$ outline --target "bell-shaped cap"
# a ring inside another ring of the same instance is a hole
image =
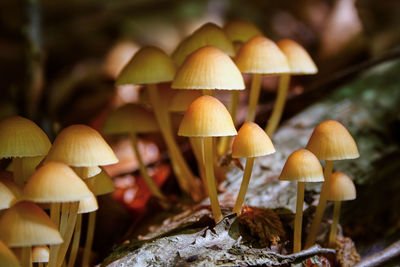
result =
[[[277,42],[277,44],[281,51],[286,55],[289,65],[291,74],[317,74],[318,70],[314,62],[311,57],[308,53],[301,45],[294,41],[289,39],[284,39]]]
[[[102,132],[105,134],[132,134],[154,132],[158,132],[159,128],[158,124],[154,115],[151,111],[140,105],[134,104],[127,104],[117,109],[109,114],[105,121]]]
[[[280,175],[279,180],[285,180],[303,182],[319,182],[324,181],[324,179],[322,167],[319,161],[315,155],[309,151],[305,149],[300,149],[293,152],[287,159]]]
[[[232,158],[243,158],[256,157],[268,155],[274,153],[275,149],[270,139],[263,129],[260,128],[256,123],[252,122],[245,122],[239,130],[238,133],[233,142],[232,149]]]
[[[339,171],[332,173],[328,185],[327,196],[327,200],[334,201],[341,201],[352,200],[356,198],[356,191],[355,186],[351,178],[344,173]]]
[[[174,94],[171,98],[168,106],[168,110],[171,112],[185,112],[193,101],[194,101],[201,96],[203,96],[201,92],[197,90],[174,90],[176,91]]]
[[[79,201],[78,214],[80,214],[93,212],[97,210],[98,210],[98,205],[96,197],[92,194],[92,196],[91,197],[84,200]]]
[[[356,143],[346,128],[342,124],[337,121],[332,120],[328,120],[319,124],[314,130],[310,138],[306,148],[312,152],[316,155],[318,159],[323,160],[339,160],[359,158],[359,154]]]
[[[49,256],[50,252],[48,247],[46,246],[36,246],[32,248],[32,262],[35,263],[44,263],[49,262]]]
[[[6,185],[1,182],[2,180],[0,182],[0,210],[7,209],[13,205],[17,200],[14,194]]]
[[[216,89],[227,90],[244,90],[245,88],[243,78],[238,68],[229,56],[217,48],[210,46],[206,46],[197,50],[188,56],[177,72],[172,84],[172,88],[177,89],[203,89],[212,90]]]
[[[184,62],[188,55],[189,55],[198,49],[205,46],[211,46],[215,47],[219,49],[228,55],[233,57],[235,54],[233,46],[227,35],[225,33],[220,27],[212,23],[206,23],[198,29],[191,35],[183,40],[178,46],[173,53],[172,57],[176,64],[179,66]]]
[[[122,69],[129,61],[139,48],[137,44],[133,42],[129,41],[120,41],[114,45],[109,51],[106,56],[102,68],[103,72],[110,78],[114,80],[118,77]]]
[[[31,157],[45,155],[47,154],[51,146],[50,140],[40,127],[30,120],[19,116],[11,116],[0,121],[0,158],[21,157]]]
[[[1,183],[2,183],[12,192],[15,197],[15,198],[19,199],[22,195],[22,188],[18,185],[15,182],[13,178],[13,174],[9,172],[4,172],[1,178],[0,179]]]
[[[61,162],[49,162],[41,167],[34,173],[25,186],[23,192],[25,199],[33,202],[44,203],[52,203],[73,202],[88,198],[91,196],[90,190],[77,174],[67,165]]]
[[[0,266],[7,267],[21,267],[21,265],[18,260],[17,258],[11,250],[1,241],[0,242]]]
[[[224,105],[217,99],[211,96],[204,95],[198,98],[190,105],[183,118],[179,127],[178,135],[183,136],[195,137],[218,136],[232,136],[237,134],[235,127],[230,114]]]
[[[118,160],[111,148],[97,131],[85,125],[81,125],[72,125],[62,130],[56,138],[45,160],[46,162],[53,161],[59,161],[75,167],[81,167],[100,166],[113,164],[118,162]]]
[[[159,48],[152,46],[145,46],[139,50],[125,66],[122,70],[116,81],[116,85],[135,84],[137,85],[142,84],[155,84],[159,83],[172,81],[176,71],[176,67],[175,64],[169,56],[163,51]]]
[[[87,179],[93,177],[98,174],[102,171],[100,167],[96,166],[92,166],[88,167],[72,167],[72,168],[77,175],[81,178],[83,179]]]
[[[0,219],[0,239],[9,247],[21,247],[50,244],[50,245],[63,243],[62,238],[55,224],[40,207],[30,202],[23,201],[18,203],[5,211],[3,215]]]
[[[235,58],[235,62],[238,67],[242,73],[274,74],[290,73],[290,70],[286,56],[283,53],[274,42],[267,38],[262,36],[256,36],[251,39],[242,45]]]
[[[110,176],[103,170],[97,175],[89,179],[85,180],[86,183],[88,187],[93,193],[96,196],[107,194],[113,192],[115,188],[112,180]]]
[[[226,23],[223,28],[229,39],[233,42],[239,42],[244,43],[256,36],[262,36],[263,34],[259,28],[254,24],[251,22],[247,20],[239,19],[235,19]]]

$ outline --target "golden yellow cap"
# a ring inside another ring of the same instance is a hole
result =
[[[341,201],[352,200],[356,198],[356,191],[355,186],[351,178],[344,173],[339,171],[332,173],[328,184],[327,196],[327,200],[332,201]]]
[[[116,85],[135,84],[155,84],[165,82],[172,81],[176,71],[176,67],[174,62],[172,60],[166,53],[159,48],[152,46],[145,46],[139,50],[125,66],[122,70],[116,81]]]
[[[312,152],[316,155],[318,159],[323,160],[336,160],[351,159],[358,158],[359,154],[356,143],[346,128],[342,124],[337,121],[332,120],[328,120],[319,124],[314,130],[310,138],[306,148]]]
[[[300,149],[293,152],[287,159],[280,175],[279,180],[285,180],[303,182],[319,182],[324,181],[324,179],[322,167],[319,161],[315,155],[309,151],[305,149]]]
[[[193,101],[195,101],[198,97],[203,96],[201,92],[197,90],[174,90],[176,91],[171,98],[170,102],[169,103],[168,110],[171,112],[185,112]]]
[[[59,244],[63,242],[62,238],[54,223],[40,207],[30,202],[23,201],[18,203],[5,211],[3,215],[0,219],[0,239],[9,247],[22,247],[47,244],[51,245],[55,244]]]
[[[229,39],[233,42],[238,41],[244,43],[256,36],[262,36],[263,34],[259,28],[254,24],[251,22],[247,20],[239,19],[235,19],[226,23],[223,28]]]
[[[291,74],[317,74],[318,70],[314,62],[308,53],[301,45],[294,41],[289,39],[284,39],[277,42],[277,44],[281,51],[286,55],[289,65]]]
[[[225,33],[220,27],[212,23],[206,23],[198,29],[191,35],[183,40],[178,46],[173,53],[172,58],[179,67],[183,63],[188,55],[200,48],[206,46],[212,46],[217,48],[224,52],[230,56],[234,56],[235,54],[233,46],[227,35]]]
[[[211,96],[201,96],[194,101],[189,107],[184,116],[179,127],[178,135],[183,136],[203,137],[210,136],[232,136],[237,134],[232,118],[225,106],[217,99]]]
[[[21,265],[18,260],[17,258],[11,250],[1,241],[0,242],[0,266],[7,267],[21,267]]]
[[[11,190],[5,185],[0,181],[0,210],[7,209],[13,205],[17,200],[15,196]]]
[[[51,146],[50,140],[49,139],[42,129],[30,120],[19,116],[11,116],[0,121],[0,158],[19,157],[29,157],[45,155],[47,154]]]
[[[256,36],[251,39],[242,45],[237,54],[235,58],[235,62],[238,67],[242,73],[274,74],[289,73],[290,70],[286,56],[283,53],[274,42],[265,37],[261,36]]]
[[[79,201],[90,197],[91,193],[86,185],[69,166],[61,162],[49,162],[41,167],[34,173],[25,186],[23,191],[24,199],[35,202],[41,203],[70,202]]]
[[[103,170],[97,166],[92,166],[88,167],[72,167],[72,168],[77,175],[82,179],[87,179],[93,177],[98,174]]]
[[[275,152],[275,149],[270,139],[263,129],[260,128],[256,123],[252,122],[245,122],[239,130],[238,133],[233,142],[232,149],[232,158],[240,158],[257,157],[271,154]]]
[[[85,180],[86,183],[88,187],[93,193],[96,196],[107,194],[113,192],[115,188],[112,180],[110,176],[103,170],[97,175],[89,179]]]
[[[32,248],[32,262],[35,263],[42,263],[49,262],[49,256],[50,252],[48,247],[46,246],[36,246]]]
[[[59,161],[75,167],[81,167],[100,166],[113,164],[118,162],[118,160],[111,148],[97,131],[85,125],[78,125],[80,124],[70,126],[62,130],[56,138],[45,160],[46,162],[53,161]]]
[[[79,203],[78,214],[89,213],[97,210],[98,209],[98,205],[96,197],[92,194],[92,196],[91,197],[84,200],[81,200]]]
[[[177,89],[203,89],[212,90],[216,89],[229,90],[244,90],[245,87],[242,75],[239,70],[229,56],[217,48],[210,46],[206,46],[197,50],[188,56],[177,72],[172,84],[172,88]]]

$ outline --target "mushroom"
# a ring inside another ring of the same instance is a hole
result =
[[[0,266],[13,267],[21,267],[21,265],[18,260],[17,258],[11,250],[1,241],[0,242]]]
[[[1,182],[0,183],[0,210],[2,210],[10,208],[17,200],[16,196],[14,194],[11,189],[10,189],[5,185]]]
[[[235,213],[240,214],[247,190],[248,186],[250,180],[253,167],[254,160],[256,157],[268,155],[274,153],[275,149],[270,139],[264,131],[256,124],[252,122],[247,122],[239,129],[238,133],[233,142],[232,151],[232,158],[246,158],[246,163],[243,177],[239,193],[236,199],[236,202],[233,211]]]
[[[332,173],[328,186],[327,193],[327,200],[334,201],[334,206],[332,222],[330,231],[329,240],[329,247],[335,247],[336,242],[337,228],[338,223],[340,215],[341,201],[354,200],[356,197],[356,191],[355,186],[351,178],[344,173],[339,171]]]
[[[305,244],[306,248],[312,246],[315,242],[317,233],[325,210],[327,198],[327,185],[329,182],[333,167],[333,161],[337,160],[354,159],[359,157],[359,154],[356,143],[346,128],[342,124],[337,121],[332,120],[328,120],[319,124],[314,130],[307,144],[306,148],[315,154],[319,160],[325,160],[324,175],[325,180],[322,186],[319,200],[315,214]]]
[[[49,262],[49,248],[46,246],[34,246],[32,250],[32,262],[34,263],[38,263],[38,267],[44,267],[44,264]]]
[[[213,159],[214,155],[213,150],[213,137],[217,136],[236,135],[237,133],[230,115],[224,105],[217,99],[211,96],[201,96],[190,105],[183,118],[179,127],[178,135],[190,137],[201,137],[204,150],[204,163],[206,172],[207,184],[213,216],[216,223],[222,219],[222,215],[218,200],[215,177],[213,163]]]
[[[294,228],[293,254],[301,251],[301,236],[302,226],[303,206],[304,198],[305,182],[319,182],[324,181],[324,178],[321,164],[315,155],[309,151],[305,149],[300,149],[293,152],[287,159],[280,175],[279,180],[298,181],[297,190],[297,197],[296,212]]]

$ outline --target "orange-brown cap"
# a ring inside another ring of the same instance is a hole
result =
[[[289,39],[284,39],[277,42],[277,44],[281,51],[286,55],[289,65],[291,74],[314,74],[318,72],[318,70],[315,64],[312,59],[308,53],[301,45],[294,41]]]
[[[275,152],[275,149],[270,139],[263,129],[260,128],[256,123],[252,122],[245,122],[239,130],[238,133],[233,142],[232,149],[232,158],[240,158],[257,157],[271,154]]]
[[[197,50],[188,56],[177,72],[172,84],[172,88],[177,89],[203,89],[212,90],[216,89],[229,90],[244,90],[245,87],[242,75],[239,70],[229,56],[217,48],[210,46],[206,46]]]
[[[40,128],[32,121],[19,116],[11,116],[0,121],[0,158],[21,157],[29,157],[45,155],[47,154],[51,146],[50,140],[41,128]]]
[[[111,148],[97,131],[85,125],[78,125],[80,124],[70,126],[62,130],[56,138],[45,160],[46,162],[53,161],[59,161],[75,167],[79,167],[102,166],[117,163],[118,160]]]
[[[46,246],[36,246],[32,248],[32,262],[35,263],[42,263],[49,262],[49,257],[50,251],[48,247]]]
[[[319,124],[314,130],[310,138],[306,148],[312,152],[316,155],[318,159],[323,160],[336,160],[351,159],[358,158],[359,154],[356,143],[346,128],[342,124],[337,121],[332,120],[328,120]]]
[[[242,45],[235,58],[235,62],[238,67],[242,73],[274,74],[289,73],[290,70],[286,56],[283,53],[274,42],[267,38],[262,36],[256,36],[251,39]]]
[[[9,267],[21,267],[21,265],[18,260],[17,258],[11,250],[1,241],[0,242],[0,266]]]
[[[328,185],[327,196],[327,200],[334,201],[339,201],[352,200],[356,198],[356,191],[355,186],[351,178],[344,173],[339,171],[332,173]]]
[[[290,155],[286,161],[279,178],[281,180],[285,180],[303,182],[319,182],[324,181],[324,179],[322,167],[319,161],[315,155],[309,151],[305,149],[300,149],[295,151]]]
[[[183,63],[187,56],[198,49],[205,46],[213,46],[221,50],[230,56],[234,56],[235,54],[234,49],[232,43],[227,36],[223,30],[218,26],[212,23],[206,23],[198,29],[191,35],[183,40],[178,46],[173,53],[172,58],[179,67]]]
[[[3,215],[0,219],[0,239],[9,247],[22,247],[47,244],[51,245],[55,244],[59,244],[63,242],[62,238],[55,224],[39,206],[29,202],[24,201],[18,203],[5,211]]]
[[[97,210],[98,209],[98,205],[96,197],[92,194],[92,196],[91,197],[84,200],[81,200],[79,203],[78,214],[89,213]]]
[[[217,99],[211,96],[201,96],[194,101],[189,107],[184,116],[179,127],[178,135],[183,136],[199,137],[214,136],[232,136],[237,134],[233,121],[226,107]]]
[[[15,196],[11,190],[5,185],[1,182],[0,183],[0,210],[7,209],[13,205],[17,200]]]
[[[122,70],[116,81],[116,85],[133,84],[156,84],[158,83],[172,81],[176,71],[176,66],[172,60],[165,52],[158,48],[153,46],[145,46],[139,50],[125,66]]]
[[[244,43],[256,36],[262,36],[263,34],[259,28],[254,24],[251,22],[247,20],[239,19],[235,19],[226,23],[223,28],[229,39],[233,42],[238,41],[242,43]]]
[[[193,101],[195,101],[198,97],[202,96],[202,93],[198,90],[176,90],[176,91],[171,98],[169,103],[168,110],[171,112],[185,112]]]
[[[25,186],[23,192],[25,200],[41,203],[70,202],[79,201],[90,197],[91,193],[86,185],[69,166],[61,162],[49,162],[41,167],[34,173]]]
[[[85,180],[86,183],[88,187],[93,193],[96,196],[107,194],[113,192],[115,188],[112,179],[104,170],[97,175],[89,179]]]

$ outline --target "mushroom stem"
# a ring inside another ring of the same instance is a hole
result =
[[[302,224],[303,210],[304,194],[305,186],[305,182],[298,182],[297,189],[297,197],[296,212],[294,228],[294,240],[293,253],[296,253],[301,251],[301,240]]]
[[[131,134],[132,145],[139,165],[139,169],[142,176],[152,194],[161,200],[166,200],[166,197],[162,194],[160,190],[148,173],[146,167],[143,162],[138,146],[138,142],[137,135],[135,134]]]
[[[87,233],[86,237],[86,241],[83,254],[82,265],[84,267],[88,267],[90,262],[90,258],[92,245],[93,243],[94,231],[96,219],[96,212],[93,212],[89,213]]]
[[[207,185],[207,181],[205,172],[204,161],[203,148],[202,139],[198,137],[189,137],[189,140],[194,154],[196,159],[199,171],[200,177],[201,177],[205,193],[208,193]]]
[[[203,89],[202,92],[203,95],[206,95],[213,96],[213,90]]]
[[[81,234],[82,218],[82,214],[78,214],[77,217],[75,228],[73,241],[72,242],[70,254],[68,263],[68,267],[73,267],[75,264],[76,259],[79,248],[79,243]]]
[[[341,202],[339,201],[335,201],[334,204],[334,208],[332,221],[329,238],[329,247],[335,247],[336,244],[337,228],[340,215],[341,206]]]
[[[233,120],[233,121],[235,125],[236,120],[238,107],[240,97],[240,93],[238,90],[234,90],[232,91],[231,92],[231,99],[229,107],[229,111]],[[218,155],[222,156],[222,155],[226,154],[229,150],[229,146],[230,146],[232,142],[233,136],[222,136],[218,144]]]
[[[24,267],[31,267],[32,265],[32,256],[31,252],[32,248],[29,246],[27,247],[23,247],[22,250],[21,261],[21,265]]]
[[[244,201],[248,186],[250,180],[254,162],[254,157],[251,157],[246,159],[246,163],[241,185],[239,193],[237,197],[235,205],[233,211],[235,214],[240,215],[242,207]]]
[[[261,87],[262,78],[262,74],[253,74],[251,87],[250,94],[249,105],[247,114],[246,119],[246,121],[254,121],[256,114],[256,110],[260,93]]]
[[[22,158],[18,157],[14,157],[12,160],[13,164],[13,173],[14,181],[21,187],[25,186],[24,185],[23,168],[23,163]]]
[[[325,210],[327,199],[327,187],[332,173],[333,165],[333,161],[329,160],[326,160],[324,170],[324,181],[321,188],[320,196],[315,215],[312,222],[309,233],[307,237],[305,247],[308,248],[315,244],[316,236]]]
[[[214,157],[213,148],[213,138],[211,137],[204,137],[204,161],[206,173],[207,183],[211,207],[215,223],[219,222],[222,218],[222,215],[221,210],[219,204],[216,186],[215,176],[214,174],[213,155]]]
[[[62,205],[67,205],[69,206],[68,219],[65,228],[65,233],[63,234],[63,238],[64,242],[61,245],[58,254],[57,265],[60,266],[62,265],[64,260],[71,240],[75,226],[76,222],[78,209],[79,205],[79,201],[75,201],[77,202],[72,202],[69,204],[64,204]]]
[[[60,208],[61,204],[59,203],[52,203],[50,207],[50,215],[51,219],[59,229],[60,223]],[[56,265],[57,258],[57,254],[59,245],[50,245],[49,261],[48,266],[51,267]]]
[[[276,101],[272,112],[270,118],[268,122],[265,130],[268,136],[272,137],[276,130],[282,116],[282,115],[284,108],[288,90],[290,82],[290,75],[288,74],[282,74],[280,77],[279,86]]]
[[[69,203],[63,203],[59,204],[61,207],[61,217],[59,223],[59,230],[64,241],[65,243],[65,232],[67,227],[68,219]],[[50,255],[48,267],[56,267],[58,263],[58,257],[60,250],[60,249],[63,244],[57,244],[59,245],[50,246]]]

